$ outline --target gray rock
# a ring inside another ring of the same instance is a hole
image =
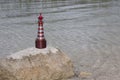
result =
[[[0,67],[0,80],[16,80],[15,76],[11,74],[8,70],[1,66]]]
[[[2,60],[2,65],[9,71],[13,73],[17,78],[17,80],[59,80],[66,79],[73,76],[74,74],[73,69],[73,65],[69,57],[64,54],[64,53],[59,50],[55,48],[50,48],[44,49],[42,50],[33,48],[29,48],[29,49],[24,50],[17,53],[11,55],[6,59]]]

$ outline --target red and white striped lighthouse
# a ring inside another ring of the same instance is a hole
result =
[[[46,48],[46,41],[44,35],[43,21],[43,17],[41,13],[40,12],[40,16],[38,18],[38,33],[35,43],[35,47],[41,49]]]

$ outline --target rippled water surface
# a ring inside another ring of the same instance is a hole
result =
[[[112,56],[118,55],[119,57],[120,49],[120,1],[118,0],[60,0],[42,0],[44,1],[38,0],[0,0],[0,55],[1,57],[5,57],[5,56],[21,50],[30,47],[34,47],[35,37],[36,39],[37,33],[37,18],[39,14],[39,12],[43,12],[44,19],[44,23],[45,35],[48,45],[51,46],[57,47],[59,48],[68,54],[79,68],[83,68],[83,64],[85,68],[88,65],[94,65],[98,63],[99,61],[104,62],[109,55],[114,55]],[[102,63],[98,64],[101,65]]]

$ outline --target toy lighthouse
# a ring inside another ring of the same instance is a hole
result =
[[[46,41],[44,35],[43,21],[43,17],[41,13],[40,12],[40,16],[38,18],[38,32],[37,37],[35,43],[35,47],[41,49],[46,48]]]

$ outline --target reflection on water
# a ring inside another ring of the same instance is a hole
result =
[[[29,47],[33,47],[37,32],[37,17],[39,14],[39,12],[43,12],[44,17],[44,22],[45,34],[47,41],[48,45],[57,47],[61,49],[66,52],[70,56],[77,66],[82,69],[80,65],[82,64],[93,65],[98,59],[103,62],[107,59],[105,58],[113,53],[117,55],[120,51],[120,9],[120,1],[118,0],[0,0],[0,56],[2,57],[12,53]],[[90,66],[88,69],[91,68]]]
[[[86,9],[92,7],[92,8],[101,7],[108,7],[112,4],[102,3],[105,2],[109,2],[112,0],[73,0],[75,1],[71,0],[60,0],[62,1],[56,0],[1,0],[0,3],[0,9],[1,13],[0,17],[4,18],[5,17],[16,17],[27,16],[35,14],[35,15],[39,13],[41,10],[44,13],[50,13],[48,10],[48,9],[53,8],[53,10],[51,9],[52,10],[51,13],[55,12],[63,12],[67,9],[61,10],[63,11],[59,11],[59,8],[62,7],[64,8],[64,6],[66,6],[65,9],[68,6],[69,6],[69,5],[73,7],[71,8],[68,7],[68,9],[81,9],[85,8]],[[54,10],[56,9],[57,11]],[[95,4],[92,4],[93,3]],[[99,4],[96,4],[97,3]],[[76,7],[77,6],[79,7]]]

